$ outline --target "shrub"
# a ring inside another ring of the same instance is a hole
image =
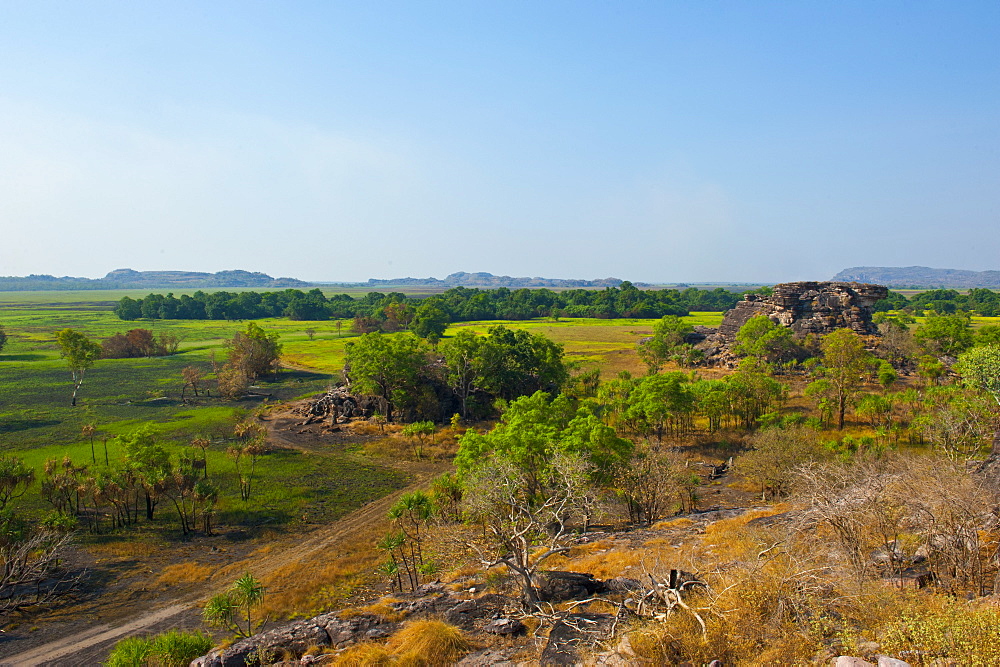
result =
[[[210,637],[200,632],[187,632],[172,630],[154,637],[129,637],[118,642],[104,664],[105,667],[186,667],[196,658],[209,652],[214,642]]]
[[[157,667],[184,667],[188,665],[196,658],[210,651],[214,643],[211,637],[200,632],[185,632],[173,630],[154,637],[151,643],[151,654]]]
[[[149,637],[129,637],[116,643],[115,647],[109,655],[107,661],[103,663],[105,667],[140,667],[146,664],[151,654],[152,643]]]
[[[954,600],[948,600],[935,609],[925,601],[915,600],[910,609],[895,617],[894,622],[879,636],[879,643],[884,652],[895,655],[906,653],[924,655],[926,660],[932,658],[958,660],[962,665],[982,667],[1000,664],[1000,610],[991,606],[974,606]]]

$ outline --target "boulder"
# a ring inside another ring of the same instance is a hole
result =
[[[867,661],[859,657],[847,656],[838,656],[834,663],[834,667],[876,667],[873,663]]]
[[[887,656],[879,655],[877,665],[879,667],[910,667],[909,663],[905,662],[905,661],[893,658]]]
[[[562,571],[550,571],[540,573],[536,585],[540,601],[555,602],[586,598],[605,590],[604,583],[594,578],[592,574]]]
[[[505,636],[510,636],[519,635],[525,632],[526,627],[520,620],[509,618],[499,618],[490,622],[483,627],[483,631],[490,634]]]

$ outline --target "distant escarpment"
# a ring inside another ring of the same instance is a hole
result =
[[[711,360],[721,361],[729,357],[729,350],[742,326],[754,316],[764,315],[777,324],[791,329],[797,336],[824,335],[842,328],[848,328],[860,335],[878,335],[878,329],[872,321],[873,307],[876,302],[887,297],[888,289],[882,285],[851,282],[805,282],[782,283],[774,286],[772,294],[766,296],[749,294],[725,315],[719,328],[698,327],[689,339]]]
[[[622,279],[610,278],[590,280],[574,279],[553,279],[537,277],[523,277],[497,276],[484,272],[469,273],[465,272],[455,272],[444,279],[430,278],[418,278],[370,279],[366,284],[371,286],[382,285],[457,287],[512,287],[516,288],[529,287],[555,287],[559,288],[588,287],[617,287],[623,283]],[[636,286],[645,287],[643,283],[635,283]]]
[[[57,277],[49,275],[30,275],[26,277],[0,277],[0,291],[136,289],[155,288],[225,288],[242,287],[277,288],[309,286],[310,283],[292,278],[274,278],[264,273],[239,270],[230,270],[213,273],[177,271],[137,271],[130,269],[120,269],[109,272],[104,278],[94,279],[78,277]]]
[[[950,269],[938,269],[919,266],[909,267],[856,267],[845,269],[831,279],[835,281],[854,281],[876,283],[897,288],[974,288],[978,287],[993,288],[1000,287],[1000,271],[977,271]]]

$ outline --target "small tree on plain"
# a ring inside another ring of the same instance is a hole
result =
[[[417,459],[422,458],[426,438],[433,435],[436,429],[433,421],[420,421],[409,424],[403,428],[402,434],[414,443],[414,454]]]
[[[56,339],[61,349],[60,355],[67,360],[70,370],[74,387],[71,402],[71,406],[76,406],[78,392],[83,383],[86,371],[101,357],[102,349],[100,345],[90,340],[83,334],[71,329],[64,329],[56,334]]]

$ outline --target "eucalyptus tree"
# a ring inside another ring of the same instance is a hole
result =
[[[86,371],[94,365],[101,356],[102,352],[101,346],[88,338],[84,334],[68,328],[56,333],[56,340],[60,348],[60,354],[68,363],[74,387],[71,402],[71,406],[76,406],[78,392],[83,383]]]
[[[859,336],[849,329],[838,329],[823,337],[821,344],[823,355],[821,373],[829,382],[836,408],[839,430],[844,428],[847,407],[854,399],[863,387],[866,374],[873,365],[874,359]]]

